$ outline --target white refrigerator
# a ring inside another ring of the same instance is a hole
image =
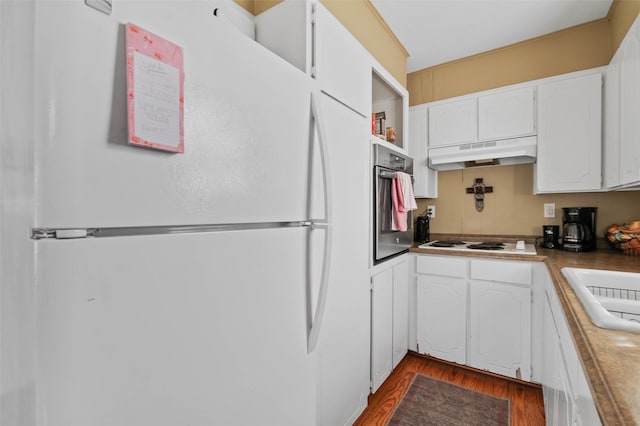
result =
[[[368,392],[369,292],[366,270],[367,193],[352,191],[367,182],[367,120],[318,91],[312,79],[238,31],[227,19],[214,16],[213,10],[237,7],[228,1],[114,1],[112,15],[101,14],[80,1],[43,1],[27,2],[33,28],[33,155],[34,205],[32,237],[35,271],[35,416],[35,424],[48,426],[139,425],[284,425],[349,424],[364,409]],[[127,146],[127,129],[124,26],[128,21],[182,46],[185,60],[184,155]]]

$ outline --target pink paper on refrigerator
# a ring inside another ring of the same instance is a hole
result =
[[[129,22],[126,26],[128,143],[132,145],[180,153],[184,153],[184,73],[182,48],[156,35]]]

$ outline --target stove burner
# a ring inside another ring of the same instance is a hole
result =
[[[463,241],[453,240],[439,240],[434,243],[443,244],[448,244],[445,246],[441,246],[444,247],[462,246],[466,244],[468,244]]]
[[[436,241],[429,245],[436,247],[452,247],[456,245],[465,245],[466,243],[462,241],[454,240],[440,240]]]
[[[471,244],[467,246],[467,248],[477,250],[503,250],[504,248],[504,244],[502,243],[481,243],[479,244]]]
[[[454,245],[454,244],[449,242],[443,241],[436,241],[432,243],[431,242],[430,246],[437,247],[453,247]]]

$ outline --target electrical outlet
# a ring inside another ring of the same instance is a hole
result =
[[[427,212],[431,219],[435,218],[435,206],[431,205],[428,205],[427,208]]]
[[[544,218],[555,218],[555,203],[545,203],[544,206]]]

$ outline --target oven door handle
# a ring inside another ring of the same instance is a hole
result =
[[[388,179],[394,179],[396,176],[396,172],[393,172],[385,170],[379,170],[378,175],[378,177]]]
[[[379,170],[378,171],[377,175],[379,178],[388,179],[393,179],[396,177],[397,173],[396,171],[392,171],[381,169]],[[412,184],[415,183],[414,176],[410,174],[409,176],[410,176]]]
[[[326,133],[320,105],[320,93],[311,92],[311,112],[317,131],[318,137],[324,189],[324,219],[311,221],[315,224],[312,229],[319,228],[324,230],[324,240],[323,259],[320,285],[314,315],[308,331],[307,348],[308,353],[314,352],[317,345],[324,314],[329,283],[329,277],[331,264],[332,248],[332,200],[331,181]]]

